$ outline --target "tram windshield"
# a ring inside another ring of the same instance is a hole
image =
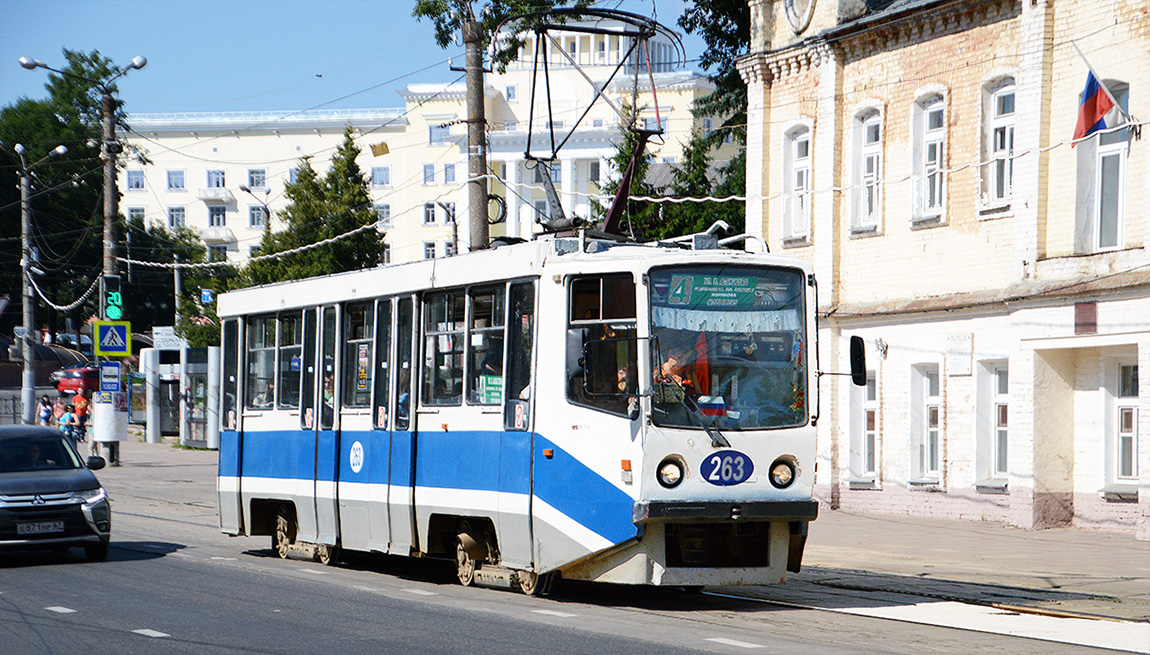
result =
[[[802,425],[807,418],[806,325],[804,310],[804,275],[797,269],[708,265],[655,269],[650,272],[653,391],[652,396],[652,419],[656,425],[700,429],[706,426],[724,430],[756,430]]]

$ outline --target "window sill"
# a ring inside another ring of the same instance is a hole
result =
[[[909,488],[913,490],[931,492],[941,492],[942,490],[939,479],[916,479],[908,481]]]
[[[882,235],[877,225],[872,226],[858,227],[850,227],[849,237],[853,239],[873,237]]]
[[[865,477],[853,478],[848,479],[848,486],[850,490],[880,490],[877,478],[874,476],[863,476]]]
[[[784,237],[783,244],[784,249],[806,247],[810,245],[810,241],[808,236],[795,236],[791,237]]]
[[[1008,483],[1007,479],[1001,478],[994,478],[977,481],[974,484],[976,492],[983,494],[995,494],[1004,495],[1009,493],[1008,488]]]
[[[996,204],[980,205],[978,209],[978,218],[981,220],[990,220],[1002,218],[1007,218],[1013,216],[1012,205],[1009,200]]]
[[[1133,503],[1138,501],[1139,491],[1138,486],[1134,484],[1110,484],[1100,490],[1100,493],[1105,500],[1111,502],[1122,502]]]
[[[927,229],[939,227],[945,225],[942,214],[937,215],[925,216],[912,218],[911,223],[911,229],[914,230]]]

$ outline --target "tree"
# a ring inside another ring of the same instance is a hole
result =
[[[39,257],[37,268],[46,274],[37,277],[38,286],[57,304],[66,305],[77,299],[100,273],[102,249],[102,180],[100,170],[101,111],[99,94],[85,81],[52,73],[48,75],[46,100],[22,98],[0,110],[0,139],[10,148],[19,143],[26,147],[25,157],[30,164],[39,160],[59,144],[68,147],[68,154],[37,165],[33,182],[33,245]],[[0,330],[8,332],[20,316],[20,209],[16,162],[11,154],[0,153],[0,287],[13,303],[0,317]],[[92,79],[106,79],[120,69],[96,50],[86,54],[64,49],[65,71]],[[52,332],[61,326],[56,310],[36,312]],[[96,296],[69,315],[81,322],[94,312]],[[120,105],[116,118],[121,127],[125,126],[125,115]]]
[[[301,161],[296,182],[287,184],[285,190],[290,205],[279,215],[286,228],[278,232],[266,231],[261,241],[260,255],[270,255],[316,244],[360,229],[356,233],[321,245],[273,258],[251,260],[241,275],[248,284],[256,285],[374,267],[382,263],[384,250],[383,235],[375,229],[361,229],[376,224],[377,216],[373,209],[366,178],[356,162],[360,149],[355,145],[352,129],[348,128],[327,172],[321,179],[306,158]]]
[[[416,0],[412,15],[418,19],[428,18],[434,23],[437,43],[444,49],[458,38],[465,21],[479,20],[483,28],[485,47],[490,45],[490,39],[501,22],[516,15],[542,11],[557,7],[584,7],[590,5],[590,0],[575,0],[571,2],[564,0],[488,0],[476,15],[474,0]],[[510,38],[495,52],[496,63],[501,71],[510,60],[514,58],[522,44],[518,38]],[[526,25],[520,25],[519,29],[525,29]]]

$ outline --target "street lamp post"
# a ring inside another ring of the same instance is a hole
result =
[[[270,222],[272,213],[267,200],[270,193],[270,189],[265,189],[265,198],[262,200],[257,197],[249,186],[239,184],[239,189],[251,196],[262,206],[264,217],[264,227],[265,231],[270,230]]]
[[[31,194],[31,169],[49,158],[66,154],[67,148],[61,145],[51,151],[44,157],[29,166],[25,157],[26,149],[22,144],[16,143],[13,149],[18,158],[18,174],[20,178],[21,206],[21,240],[22,320],[25,331],[22,340],[22,419],[25,424],[35,423],[35,359],[34,346],[36,342],[35,309],[35,299],[30,276],[32,261],[31,232],[32,217],[30,204]],[[1,141],[0,147],[4,147]]]
[[[122,147],[115,139],[115,114],[116,103],[110,88],[111,83],[131,70],[143,68],[147,63],[147,58],[138,55],[126,66],[106,80],[95,80],[73,73],[53,68],[41,61],[25,57],[19,59],[20,66],[30,70],[41,68],[83,81],[98,87],[101,91],[102,133],[101,157],[104,164],[104,218],[103,241],[103,274],[107,276],[116,275],[117,267],[115,252],[115,225],[118,201],[116,155],[122,151]]]

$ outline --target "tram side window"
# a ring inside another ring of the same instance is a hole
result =
[[[222,343],[223,362],[222,403],[221,410],[222,426],[223,430],[235,430],[237,426],[237,421],[239,378],[238,323],[237,319],[229,319],[224,321]]]
[[[413,348],[415,344],[414,304],[411,298],[403,298],[398,301],[397,318],[397,332],[396,336],[398,377],[396,387],[395,427],[399,430],[407,430],[410,425],[410,417],[413,362],[412,358]]]
[[[389,403],[390,344],[391,326],[391,299],[381,299],[376,306],[376,325],[375,362],[373,379],[374,387],[373,405],[374,409],[374,426],[379,429],[388,429],[387,415]]]
[[[343,406],[359,408],[369,407],[371,402],[371,375],[373,368],[371,362],[372,329],[373,325],[371,304],[365,303],[347,306],[344,313],[344,338],[343,347],[344,357],[342,371]]]
[[[500,286],[474,288],[470,290],[471,316],[468,338],[468,404],[494,405],[502,403],[503,381],[503,352],[505,336],[504,316],[505,312],[505,287]]]
[[[425,301],[424,312],[425,317],[423,336],[425,343],[421,398],[425,405],[460,405],[462,395],[464,354],[465,296],[461,289],[428,294]]]
[[[282,408],[298,409],[300,404],[300,381],[302,365],[302,352],[303,334],[301,313],[282,314],[279,319],[279,334],[278,381],[279,391],[278,406]]]
[[[601,276],[588,276],[573,280],[570,287],[569,322],[566,347],[566,362],[568,381],[568,399],[574,403],[621,415],[627,415],[634,401],[637,387],[636,294],[634,282],[630,274]]]
[[[509,399],[527,400],[530,396],[531,367],[534,343],[535,293],[534,282],[511,284],[511,312],[508,330],[508,340],[507,393]]]
[[[335,400],[335,362],[337,342],[336,331],[337,326],[336,309],[332,307],[325,307],[322,311],[322,340],[321,345],[322,379],[320,417],[320,430],[327,430],[334,428]]]
[[[274,316],[252,317],[248,322],[246,331],[247,337],[247,355],[246,408],[267,409],[272,407],[274,402],[274,381],[276,321]]]

